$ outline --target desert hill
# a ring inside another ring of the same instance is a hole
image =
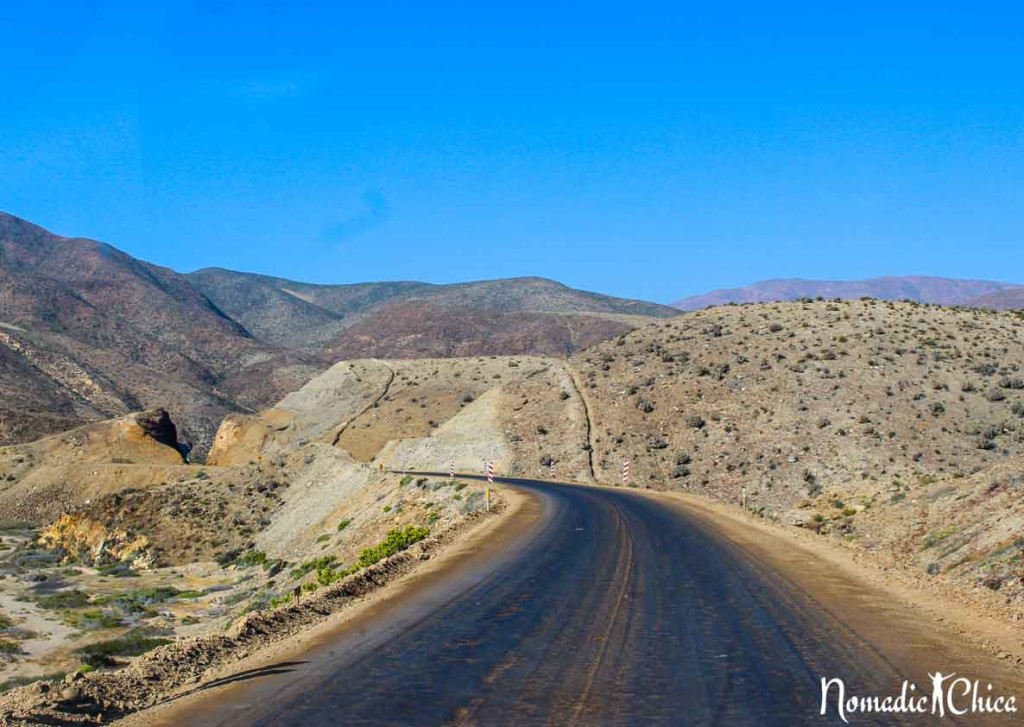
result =
[[[781,302],[820,298],[833,299],[855,299],[866,297],[882,300],[905,300],[949,306],[990,307],[1008,307],[1012,306],[986,305],[984,296],[998,295],[1004,291],[1022,291],[1024,287],[1002,282],[956,279],[925,276],[889,276],[862,280],[844,281],[790,279],[778,279],[759,282],[742,288],[718,290],[682,299],[672,305],[680,310],[693,311],[719,305],[745,303]]]
[[[637,481],[657,487],[685,486],[733,497],[742,484],[765,503],[787,507],[821,487],[868,480],[884,483],[926,476],[971,474],[1024,451],[1024,349],[1021,345],[1024,321],[1018,314],[874,301],[763,304],[715,308],[646,327],[576,355],[571,361],[583,377],[595,411],[595,454],[609,472],[615,472],[624,457],[633,458]]]

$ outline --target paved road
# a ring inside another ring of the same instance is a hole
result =
[[[840,677],[860,694],[898,694],[908,646],[868,642],[804,592],[728,540],[700,517],[636,492],[506,480],[539,497],[541,515],[504,554],[460,571],[387,618],[385,626],[355,629],[294,662],[251,675],[182,716],[191,725],[533,725],[631,725],[635,724],[780,725],[819,724],[820,677]],[[852,724],[876,724],[870,715],[855,715]]]

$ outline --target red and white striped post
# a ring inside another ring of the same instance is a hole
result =
[[[493,483],[494,473],[494,466],[492,461],[488,461],[486,467],[486,473],[488,486],[485,491],[486,512],[490,512],[490,487]]]
[[[623,485],[627,486],[631,481],[631,463],[629,459],[625,459],[623,463],[622,473],[622,477]]]
[[[450,479],[454,479],[455,475],[455,467],[454,462],[451,462],[449,466],[449,475]]]
[[[550,464],[549,473],[549,477],[552,481],[556,479],[556,467],[555,463]]]

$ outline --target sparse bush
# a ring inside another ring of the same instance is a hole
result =
[[[365,549],[361,552],[357,562],[357,567],[366,567],[372,565],[405,549],[429,536],[429,529],[413,525],[409,525],[403,529],[390,530],[383,542],[374,547]]]
[[[75,589],[73,590],[59,592],[39,598],[36,604],[41,608],[51,610],[66,610],[82,608],[89,604],[89,595],[80,590]]]
[[[668,447],[668,441],[663,437],[659,435],[650,435],[646,441],[646,447],[648,451],[661,450]]]
[[[987,400],[994,403],[1002,401],[1006,399],[1006,396],[1002,389],[996,388],[992,388],[987,392],[986,396]]]
[[[171,643],[170,639],[161,637],[159,633],[150,629],[138,628],[131,631],[118,638],[92,644],[82,647],[75,652],[81,656],[84,663],[97,668],[116,665],[115,656],[138,656],[163,645]]]

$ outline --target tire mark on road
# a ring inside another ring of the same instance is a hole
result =
[[[581,724],[581,717],[590,699],[598,673],[605,659],[613,633],[620,622],[635,567],[633,536],[618,503],[612,502],[612,509],[615,515],[620,551],[616,571],[621,577],[621,584],[615,597],[613,609],[604,631],[598,639],[600,646],[593,662],[590,667],[582,690],[579,696],[572,719],[572,724]]]

